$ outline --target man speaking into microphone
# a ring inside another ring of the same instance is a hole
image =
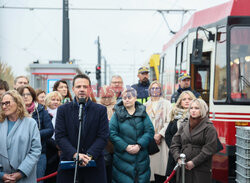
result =
[[[109,128],[108,123],[107,112],[106,107],[95,103],[91,101],[90,97],[91,91],[91,81],[87,75],[82,74],[80,75],[76,75],[73,80],[73,85],[72,89],[75,95],[75,97],[73,101],[63,105],[58,108],[55,129],[55,136],[56,142],[62,152],[60,156],[60,161],[73,161],[76,157],[77,153],[77,149],[79,126],[79,109],[81,104],[83,109],[82,122],[82,128],[80,140],[79,157],[81,163],[79,167],[87,165],[90,160],[95,160],[96,164],[96,167],[89,167],[79,168],[78,173],[78,177],[79,183],[106,183],[106,176],[104,160],[103,151],[107,143],[107,140],[109,136]],[[74,177],[74,169],[64,170],[58,168],[57,183],[73,183]],[[86,102],[82,102],[82,98],[84,98]],[[80,106],[79,103],[79,98],[80,99]]]

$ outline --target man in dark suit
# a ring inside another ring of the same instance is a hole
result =
[[[107,143],[107,140],[109,136],[109,131],[107,113],[106,107],[95,103],[91,101],[90,97],[91,89],[91,82],[88,76],[83,74],[75,76],[73,80],[73,85],[72,89],[75,95],[75,97],[73,101],[63,105],[58,108],[57,115],[55,130],[55,138],[57,143],[59,147],[62,152],[60,157],[61,161],[71,161],[76,158],[78,135],[79,125],[79,121],[78,117],[79,113],[79,98],[85,98],[87,101],[84,107],[83,121],[81,137],[79,154],[79,158],[82,162],[81,166],[85,166],[92,159],[94,159],[96,163],[96,167],[89,167],[79,168],[78,177],[79,175],[79,183],[106,183],[106,176],[104,160],[103,151]],[[67,170],[63,170],[59,168],[57,178],[57,183],[69,183],[73,182],[74,176],[74,169]]]

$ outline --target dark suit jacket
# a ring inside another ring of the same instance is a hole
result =
[[[108,124],[107,111],[106,107],[92,102],[89,99],[84,108],[83,123],[81,135],[81,139],[80,148],[79,152],[92,155],[97,164],[97,168],[80,168],[79,170],[80,182],[105,182],[106,180],[104,160],[103,155],[103,151],[107,143],[107,140],[109,136],[109,128]],[[77,151],[77,145],[79,125],[78,115],[79,111],[79,106],[75,98],[74,101],[70,102],[59,107],[57,112],[57,116],[55,130],[55,138],[58,145],[62,152],[60,159],[64,161],[68,161],[73,160],[73,156]],[[73,182],[74,174],[74,170],[59,170],[57,180],[57,182],[68,182]]]

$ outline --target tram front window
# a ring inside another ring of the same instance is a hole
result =
[[[231,99],[235,102],[250,102],[250,27],[242,26],[235,26],[231,28],[231,34],[230,56],[231,78]]]

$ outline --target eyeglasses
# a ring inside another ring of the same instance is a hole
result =
[[[128,100],[132,99],[133,96],[125,96],[121,98],[124,100],[130,99]]]
[[[152,87],[151,90],[160,90],[160,87]]]
[[[5,104],[7,108],[10,104],[10,101],[5,101],[7,102],[0,102],[0,105],[2,108]]]
[[[22,94],[22,98],[23,97],[27,96],[28,97],[32,95],[29,93],[24,93],[26,94]]]
[[[119,81],[115,82],[114,80],[113,82],[110,83],[117,84],[122,84],[124,82]]]

